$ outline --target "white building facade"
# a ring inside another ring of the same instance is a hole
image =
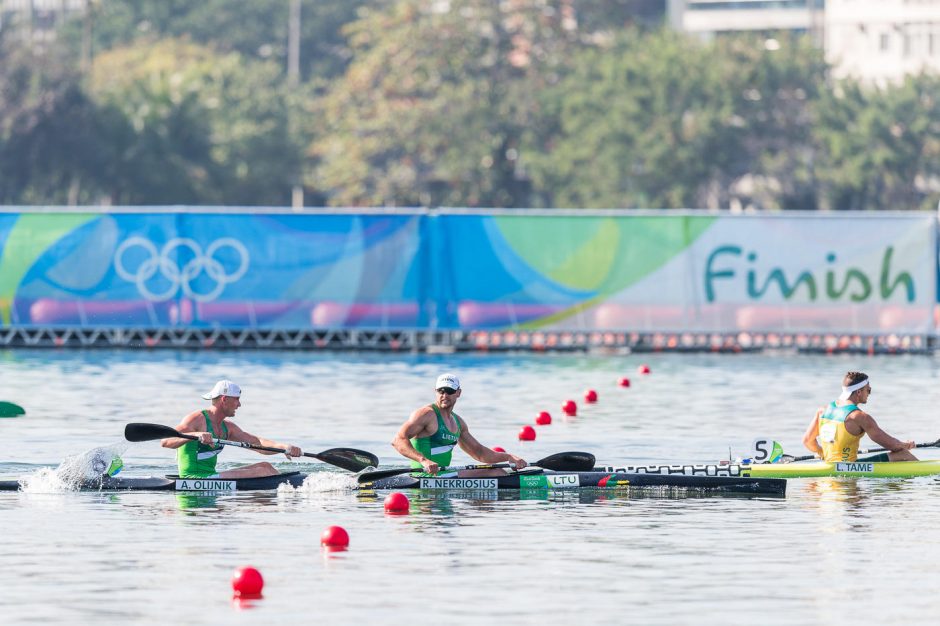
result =
[[[827,0],[825,15],[825,47],[827,60],[832,63],[838,77],[854,77],[877,84],[895,82],[907,75],[923,72],[940,73],[940,0]]]
[[[809,33],[823,49],[837,77],[854,77],[870,83],[881,84],[899,81],[906,75],[922,72],[940,73],[940,0],[667,0],[668,20],[674,29],[706,37],[710,37],[732,32],[760,32],[787,31]]]

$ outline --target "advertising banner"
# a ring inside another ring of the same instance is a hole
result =
[[[793,214],[745,216],[682,212],[507,212],[495,213],[427,212],[276,214],[178,212],[142,213],[0,212],[0,325],[40,327],[209,327],[291,329],[434,329],[605,330],[647,332],[829,332],[875,334],[932,332],[938,285],[936,219],[932,214]]]

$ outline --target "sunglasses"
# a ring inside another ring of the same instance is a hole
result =
[[[451,388],[445,387],[435,390],[439,393],[442,393],[449,396],[455,394],[457,390]]]

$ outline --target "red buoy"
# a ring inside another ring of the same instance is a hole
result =
[[[349,546],[349,537],[346,530],[339,526],[330,526],[324,530],[321,536],[321,545],[334,548],[344,548]]]
[[[386,497],[384,501],[384,508],[386,512],[396,514],[408,513],[410,506],[410,502],[408,498],[404,493],[398,492],[393,492]]]
[[[638,367],[638,372],[641,374],[648,374],[650,373],[650,369],[648,365],[644,364],[643,364]]]
[[[243,597],[258,596],[261,594],[264,582],[261,574],[256,568],[249,566],[235,569],[231,584],[235,595]]]
[[[552,423],[552,419],[550,414],[545,411],[541,411],[535,419],[535,423],[538,425],[548,425]]]
[[[505,452],[507,451],[503,448],[499,446],[496,446],[492,447],[492,450],[496,452]]]
[[[587,403],[593,403],[597,402],[598,398],[596,391],[592,389],[588,389],[584,394],[584,398]]]
[[[626,388],[626,387],[630,387],[630,379],[628,378],[624,377],[619,379],[619,386]]]
[[[526,441],[532,441],[536,439],[536,432],[534,428],[529,425],[524,425],[520,430],[518,436],[519,440]]]
[[[572,400],[567,400],[561,407],[563,413],[569,416],[575,416],[577,412],[577,407],[576,403]]]

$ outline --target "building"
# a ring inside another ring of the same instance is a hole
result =
[[[733,32],[764,32],[771,33],[777,31],[806,32],[819,36],[823,23],[823,0],[668,0],[669,23],[678,30],[707,37]]]
[[[940,0],[827,0],[825,15],[825,47],[827,60],[832,63],[837,77],[850,76],[878,84],[896,81],[904,76],[924,72],[940,73]]]

